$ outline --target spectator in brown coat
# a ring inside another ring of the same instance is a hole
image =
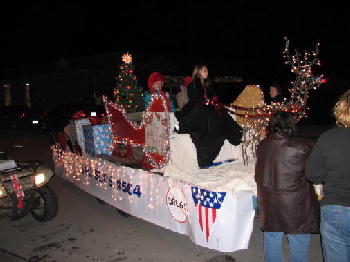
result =
[[[272,116],[267,137],[258,144],[256,155],[257,159],[255,170],[255,179],[257,184],[259,209],[261,216],[261,228],[264,232],[264,253],[265,261],[283,261],[282,244],[282,238],[285,233],[288,237],[290,254],[290,261],[296,261],[301,262],[308,261],[308,254],[310,237],[310,233],[319,233],[319,203],[312,185],[305,178],[305,164],[311,150],[311,145],[307,141],[294,137],[295,127],[293,117],[289,112],[279,111]]]

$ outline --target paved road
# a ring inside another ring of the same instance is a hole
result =
[[[263,261],[262,252],[262,234],[259,228],[259,219],[254,220],[254,230],[250,240],[249,249],[230,253],[223,253],[195,245],[187,236],[178,234],[137,218],[131,217],[127,218],[120,216],[112,206],[99,204],[94,197],[58,177],[54,177],[49,183],[57,194],[59,199],[59,214],[54,220],[46,223],[39,223],[29,216],[17,221],[12,221],[5,219],[0,222],[0,262],[15,261],[55,261],[59,262],[104,261],[149,262],[153,261],[202,262],[206,261],[215,262],[228,261],[245,262],[258,262]],[[42,159],[47,165],[53,167],[50,152],[48,148],[49,138],[48,134],[37,132],[12,132],[0,130],[0,144],[24,144],[24,149],[12,153],[21,160],[30,159]],[[313,235],[311,241],[310,262],[322,262],[322,257],[319,239],[319,235]],[[287,243],[284,239],[284,247],[287,252]]]

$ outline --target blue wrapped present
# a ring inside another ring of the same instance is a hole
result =
[[[111,155],[111,149],[110,147],[112,143],[112,135],[110,131],[109,125],[105,124],[103,125],[85,125],[83,126],[83,130],[85,141],[85,151],[87,154],[94,155],[104,154]]]

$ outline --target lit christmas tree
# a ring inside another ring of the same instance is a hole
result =
[[[129,53],[125,53],[122,57],[123,62],[120,66],[120,72],[116,78],[117,82],[114,92],[115,101],[124,107],[127,113],[130,113],[143,111],[144,107],[143,102],[143,92],[142,88],[138,87],[137,79],[133,72],[134,68],[132,64],[132,57]]]

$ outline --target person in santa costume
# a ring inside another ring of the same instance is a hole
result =
[[[149,75],[148,80],[148,91],[145,91],[144,96],[144,102],[145,108],[148,108],[150,104],[152,94],[157,94],[163,97],[166,102],[167,110],[170,112],[175,112],[176,108],[168,93],[161,89],[163,88],[165,82],[165,78],[161,73],[157,72],[154,72]]]

